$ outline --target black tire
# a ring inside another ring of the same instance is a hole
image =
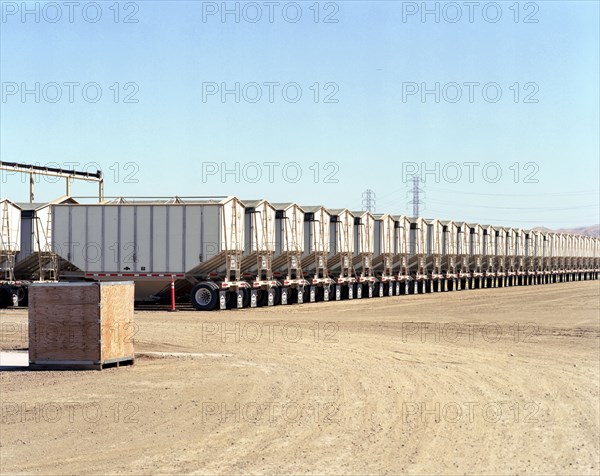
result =
[[[238,304],[237,302],[238,298],[238,293],[233,291],[228,293],[226,304],[227,309],[238,309]],[[243,288],[241,289],[242,295],[242,308],[246,308],[250,306],[251,294],[249,289]]]
[[[315,300],[316,302],[320,302],[324,301],[324,288],[319,286],[317,286],[315,292]]]
[[[293,304],[297,304],[298,302],[298,290],[290,287],[289,289],[288,287],[288,292],[287,301],[288,305]]]
[[[242,302],[244,308],[246,308],[250,307],[251,301],[251,290],[246,288],[245,288],[241,291],[243,291],[243,295]]]
[[[260,289],[257,292],[257,307],[263,307],[268,305],[268,291]]]
[[[12,294],[10,288],[7,286],[0,286],[0,309],[4,309],[8,307],[8,306],[12,304]]]
[[[23,286],[16,289],[16,292],[18,300],[18,306],[21,307],[27,307],[28,305],[28,288]]]
[[[322,285],[324,286],[318,287],[317,286],[316,293],[316,301],[320,302],[324,302],[325,298],[325,291],[327,288],[328,292],[328,300],[330,301],[335,300],[335,291],[332,291],[333,288],[326,284]]]
[[[349,286],[353,285],[351,284],[347,284],[349,285],[341,285],[340,295],[340,299],[343,300],[347,300],[349,297]]]
[[[281,288],[278,286],[274,286],[271,288],[273,291],[273,306],[277,306],[281,304]]]
[[[230,292],[227,294],[226,303],[226,309],[236,309],[237,307],[237,292]]]
[[[337,285],[335,284],[330,284],[329,287],[329,301],[336,301],[336,291]]]
[[[195,285],[193,288],[190,295],[191,302],[195,309],[199,311],[211,311],[215,309],[219,302],[219,294],[217,285],[209,282],[206,282]]]
[[[303,304],[310,303],[310,292],[311,286],[309,285],[305,285],[302,290],[299,290],[299,292],[303,292]]]

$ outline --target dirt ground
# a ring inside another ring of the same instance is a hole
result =
[[[600,282],[596,281],[513,288],[480,290],[209,313],[136,311],[136,365],[102,371],[58,372],[3,371],[0,376],[2,408],[0,451],[1,474],[360,474],[597,475],[600,470]],[[2,312],[2,349],[27,349],[26,310]]]

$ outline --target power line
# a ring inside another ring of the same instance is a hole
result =
[[[466,207],[470,208],[485,209],[510,210],[509,211],[515,210],[538,211],[553,211],[574,210],[578,210],[586,208],[598,208],[600,205],[594,204],[581,205],[570,207],[518,207],[498,206],[494,206],[474,205],[470,203],[466,204],[457,203],[453,201],[452,206]],[[434,199],[430,199],[432,202],[444,204],[448,204],[448,202],[446,201]]]
[[[427,189],[438,192],[457,194],[464,195],[484,196],[505,197],[535,197],[558,196],[568,196],[583,195],[600,194],[600,190],[581,191],[573,192],[544,193],[520,194],[513,193],[507,194],[491,193],[468,192],[457,190],[433,188],[429,187]]]

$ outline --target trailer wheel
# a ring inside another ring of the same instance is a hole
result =
[[[260,289],[258,290],[257,303],[257,307],[264,307],[268,305],[268,291]]]
[[[9,287],[7,286],[0,286],[0,309],[2,309],[7,308],[11,303],[12,305],[12,294]]]
[[[244,308],[250,307],[251,301],[251,290],[249,289],[244,288],[243,291],[243,295],[242,304]]]
[[[351,284],[347,284],[349,285],[342,285],[341,288],[341,300],[347,300],[349,297],[349,287],[353,285]]]
[[[310,290],[311,286],[307,285],[306,285],[301,288],[300,287],[298,293],[302,292],[303,294],[303,304],[309,303],[310,301]]]
[[[298,289],[294,288],[288,288],[288,296],[287,301],[288,305],[293,304],[297,304],[298,302]]]
[[[320,302],[324,301],[324,287],[317,287],[316,290],[315,300],[316,302]]]
[[[210,311],[216,309],[219,299],[219,295],[218,288],[212,283],[205,282],[194,286],[191,292],[191,301],[195,309],[201,311]]]
[[[228,293],[227,303],[226,305],[227,309],[237,309],[237,303],[238,295],[236,291]],[[241,288],[242,296],[242,308],[246,308],[250,306],[251,294],[249,289]]]
[[[273,286],[270,291],[273,295],[273,306],[277,306],[281,304],[281,288],[278,286]]]
[[[226,309],[233,309],[237,308],[237,293],[235,292],[229,292],[228,294],[227,292],[226,305]]]
[[[20,307],[24,307],[28,306],[28,288],[26,287],[21,287],[17,288],[16,293],[18,300],[18,306]]]

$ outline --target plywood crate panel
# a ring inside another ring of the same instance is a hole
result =
[[[36,283],[30,286],[29,311],[29,354],[30,366],[43,367],[102,368],[109,364],[120,363],[133,363],[134,357],[133,339],[134,329],[133,315],[134,293],[134,285],[131,281],[105,283]]]

